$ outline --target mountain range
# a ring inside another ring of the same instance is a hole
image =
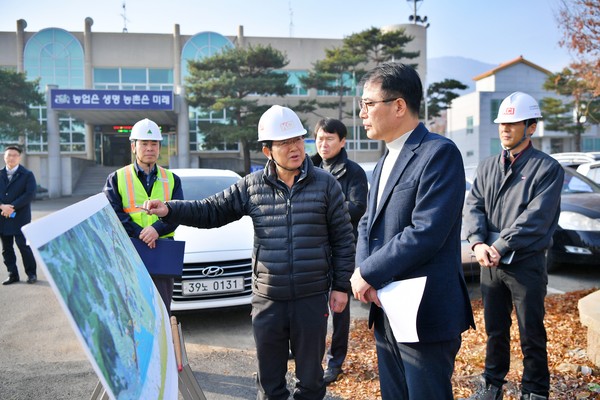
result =
[[[427,60],[427,79],[429,84],[442,81],[446,79],[455,79],[468,86],[468,90],[458,91],[461,95],[471,92],[475,90],[475,82],[473,78],[498,66],[498,65],[486,63],[476,60],[458,56],[445,56],[443,57],[431,58]]]

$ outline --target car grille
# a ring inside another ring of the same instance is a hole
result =
[[[232,298],[248,296],[252,291],[252,274],[251,259],[241,259],[222,262],[200,263],[184,264],[182,279],[176,278],[174,283],[173,300],[175,302],[197,301],[204,299],[210,300]],[[182,296],[182,280],[193,280],[210,279],[213,277],[205,277],[202,272],[205,268],[215,267],[216,266],[224,269],[224,273],[217,278],[240,276],[244,277],[244,290],[240,292],[215,294],[211,295],[195,296]]]

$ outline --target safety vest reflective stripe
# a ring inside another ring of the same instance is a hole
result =
[[[130,215],[132,221],[143,227],[150,226],[159,219],[157,216],[148,214],[140,208],[145,200],[154,199],[165,201],[171,200],[174,186],[174,180],[173,173],[157,165],[158,175],[157,179],[154,183],[149,197],[143,185],[135,175],[135,166],[131,164],[117,171],[118,186],[118,190],[122,198],[123,210]],[[174,236],[174,233],[170,233],[160,237],[169,237]],[[158,181],[163,181],[161,185]]]

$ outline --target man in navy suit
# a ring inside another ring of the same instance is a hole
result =
[[[365,303],[372,302],[368,326],[374,324],[382,398],[392,400],[453,399],[451,381],[455,358],[461,344],[461,333],[475,324],[460,259],[460,236],[462,209],[465,190],[465,176],[461,154],[453,142],[439,135],[430,133],[419,120],[418,114],[423,91],[419,76],[413,68],[404,64],[391,62],[382,64],[367,73],[363,79],[363,94],[360,103],[360,116],[369,139],[385,141],[387,151],[374,170],[368,201],[368,208],[359,225],[356,258],[356,268],[351,280],[354,296]],[[410,286],[416,281],[424,282],[421,298],[414,296],[404,303],[381,303],[379,290],[394,287],[397,281]],[[401,330],[390,324],[390,319],[400,320],[400,325],[416,328],[416,335],[400,336]],[[409,302],[416,303],[415,316],[405,312]]]
[[[7,285],[20,281],[16,256],[13,246],[15,241],[20,251],[26,273],[28,277],[27,282],[31,284],[37,282],[36,269],[37,265],[31,249],[26,243],[25,237],[21,231],[21,227],[31,222],[31,203],[34,199],[37,185],[33,173],[20,164],[21,154],[21,148],[14,146],[7,146],[4,153],[5,168],[0,170],[0,237],[2,244],[2,255],[9,275],[2,285]]]

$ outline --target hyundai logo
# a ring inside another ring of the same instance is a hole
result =
[[[216,277],[221,275],[224,273],[224,269],[222,267],[216,266],[212,266],[202,269],[202,275],[206,277]]]

